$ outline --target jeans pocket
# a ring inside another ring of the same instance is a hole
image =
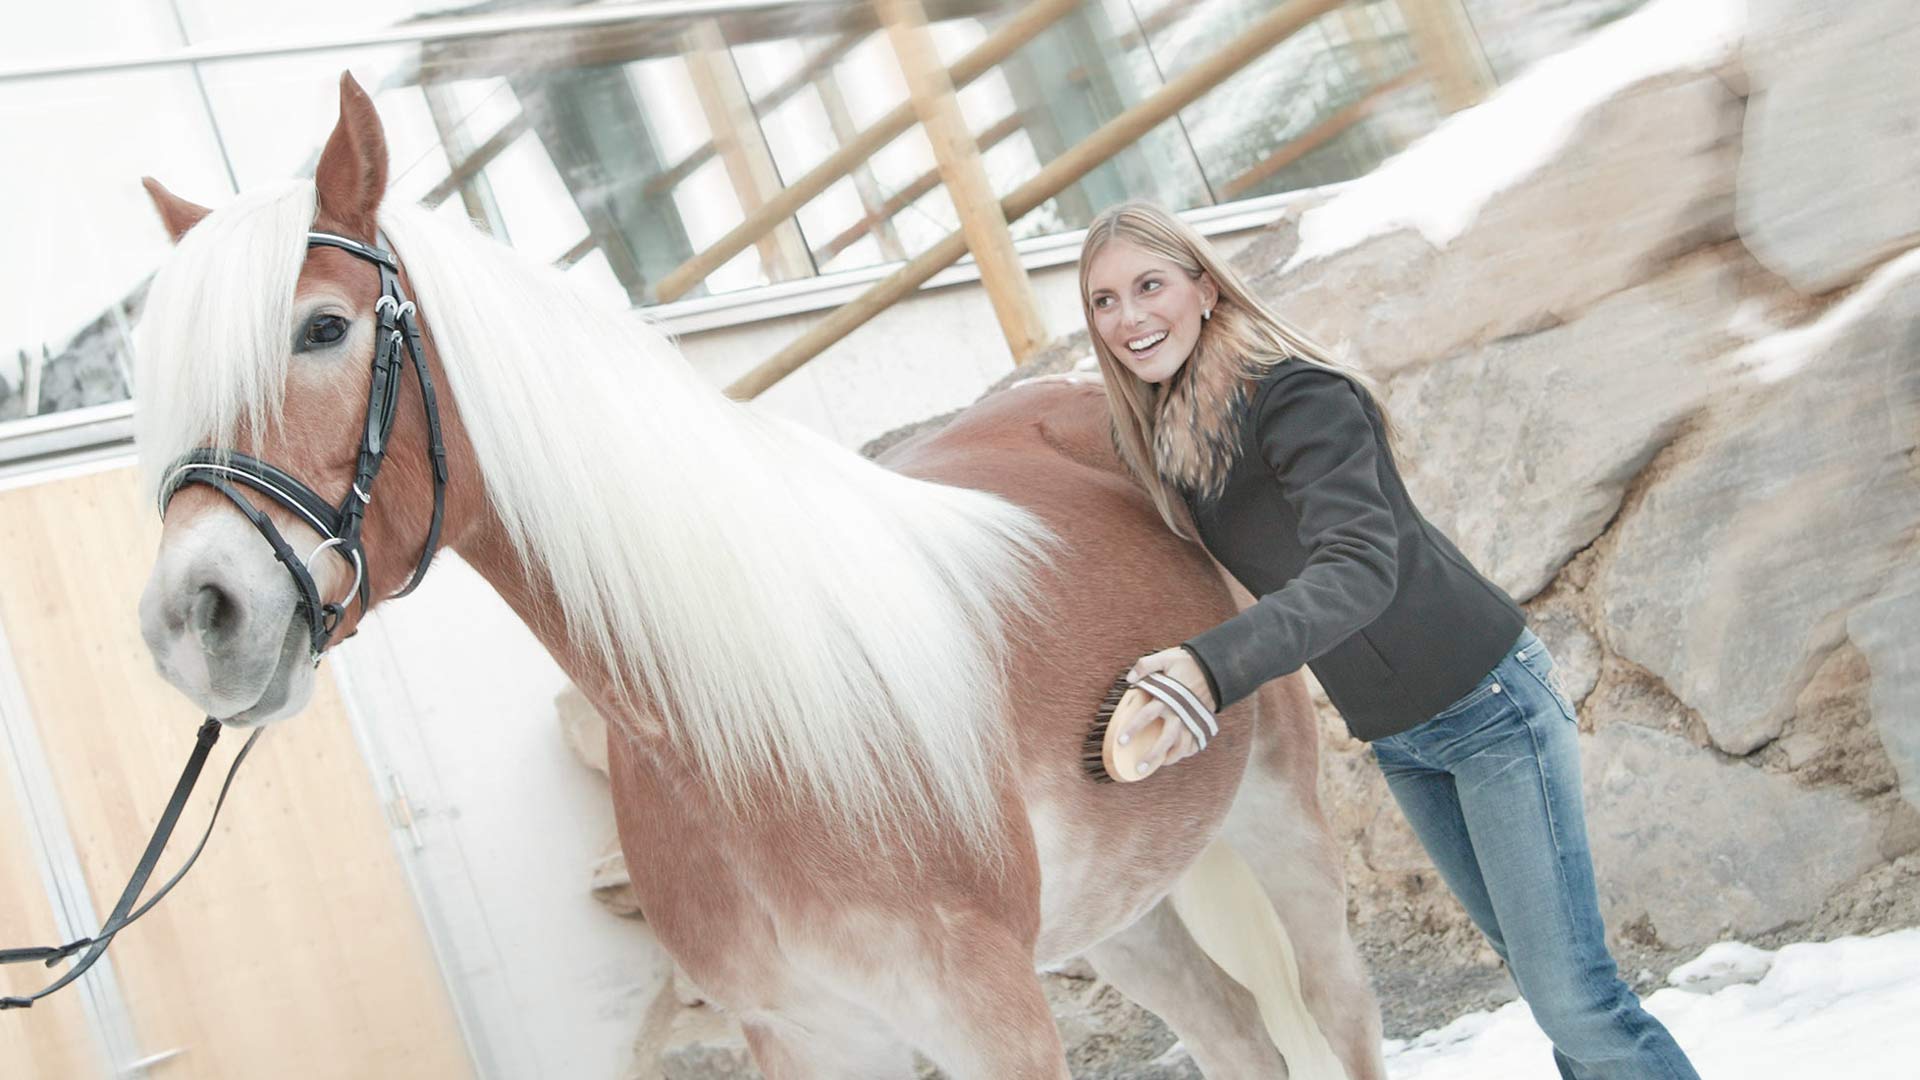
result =
[[[1561,682],[1556,663],[1544,642],[1535,639],[1515,653],[1514,657],[1550,696],[1568,721],[1577,723],[1577,716],[1573,705]]]

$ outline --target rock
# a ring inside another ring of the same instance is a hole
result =
[[[739,1024],[730,1016],[710,1006],[682,1008],[675,1016],[657,1059],[660,1080],[759,1080],[762,1075],[753,1063]]]
[[[1864,654],[1871,674],[1871,702],[1879,739],[1897,774],[1900,793],[1910,805],[1920,809],[1920,567],[1909,554],[1908,564],[1874,599],[1858,608],[1848,619],[1846,632]]]
[[[1741,59],[1750,80],[1759,90],[1750,101],[1738,174],[1738,221],[1743,240],[1762,262],[1804,293],[1816,294],[1843,287],[1889,256],[1920,243],[1920,202],[1910,196],[1920,185],[1920,80],[1914,73],[1913,58],[1920,53],[1920,23],[1909,0],[1749,0],[1749,30]]]
[[[1810,790],[1783,776],[1711,758],[1675,736],[1632,725],[1609,725],[1583,740],[1583,771],[1589,834],[1605,920],[1614,929],[1645,917],[1658,941],[1670,946],[1697,946],[1729,934],[1763,932],[1813,915],[1832,894],[1880,862],[1870,810],[1854,799],[1833,789]]]
[[[1723,332],[1738,300],[1730,265],[1705,257],[1683,261],[1673,271],[1600,300],[1572,323],[1520,337],[1505,339],[1401,375],[1391,383],[1387,406],[1401,426],[1400,464],[1410,492],[1425,513],[1484,573],[1522,602],[1539,592],[1574,553],[1592,542],[1613,519],[1630,482],[1729,377],[1720,356],[1734,344]]]
[[[1760,981],[1772,967],[1774,953],[1738,942],[1722,942],[1710,946],[1695,959],[1673,970],[1666,981],[1674,987],[1696,994],[1711,994],[1730,985],[1751,984]]]
[[[1348,342],[1358,365],[1381,377],[1504,337],[1538,330],[1573,318],[1590,305],[1644,278],[1650,265],[1692,245],[1732,237],[1733,137],[1739,118],[1739,103],[1716,77],[1684,73],[1653,78],[1575,118],[1557,145],[1535,117],[1513,119],[1532,139],[1556,146],[1509,186],[1487,194],[1455,237],[1430,237],[1409,223],[1368,234],[1376,217],[1396,224],[1435,200],[1460,200],[1462,191],[1478,192],[1484,165],[1475,144],[1451,140],[1503,115],[1468,118],[1513,95],[1511,86],[1493,101],[1454,117],[1425,139],[1300,219],[1302,237],[1333,236],[1303,246],[1284,264],[1252,269],[1251,282],[1281,313],[1324,343]]]
[[[625,917],[645,917],[637,899],[618,839],[611,840],[591,869],[590,890],[595,899],[617,915]]]
[[[555,705],[563,735],[576,758],[603,776],[608,776],[610,771],[606,741],[606,722],[577,687],[570,685],[555,698]]]
[[[1747,754],[1778,735],[1817,657],[1838,643],[1847,612],[1869,598],[1906,553],[1907,538],[1920,521],[1920,486],[1907,462],[1920,434],[1920,374],[1913,361],[1920,318],[1920,253],[1885,267],[1861,292],[1810,327],[1778,335],[1742,356],[1755,375],[1755,385],[1716,404],[1702,420],[1699,435],[1680,449],[1608,538],[1612,556],[1593,587],[1604,598],[1604,632],[1613,650],[1660,677],[1683,702],[1699,711],[1715,744],[1730,753]]]

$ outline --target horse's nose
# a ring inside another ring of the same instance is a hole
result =
[[[200,585],[193,594],[185,622],[199,639],[202,647],[209,651],[224,650],[244,623],[243,613],[238,602],[230,592],[219,583],[207,582]]]

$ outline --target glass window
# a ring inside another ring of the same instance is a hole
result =
[[[187,198],[218,205],[232,194],[211,128],[191,78],[183,70],[145,70],[110,74],[0,83],[0,138],[12,151],[0,177],[0,327],[0,421],[120,400],[128,396],[130,304],[170,244],[139,179],[150,174]]]
[[[218,206],[240,187],[310,172],[336,114],[338,72],[348,68],[375,95],[389,139],[391,198],[420,201],[560,265],[597,292],[638,305],[656,301],[660,282],[909,99],[890,39],[867,4],[787,3],[722,11],[651,4],[615,24],[553,28],[55,78],[0,78],[0,134],[17,152],[0,181],[0,420],[127,396],[124,334],[166,241],[136,180],[149,172],[190,199]],[[1146,197],[1178,210],[1343,180],[1361,174],[1433,127],[1441,115],[1399,0],[1352,0],[1265,53],[1213,91],[1011,225],[1016,239],[1073,231],[1113,202]],[[1273,11],[1272,0],[1085,0],[957,93],[994,191],[1003,196]],[[10,13],[0,68],[65,57],[163,53],[182,44],[284,43],[433,25],[448,16],[527,17],[592,9],[569,0],[346,0],[320,5],[279,0],[69,0]],[[687,292],[692,297],[907,260],[960,227],[924,133],[911,126]],[[936,51],[951,66],[1024,9],[995,0],[926,0]],[[1486,0],[1461,0],[1500,57],[1539,55],[1542,22],[1486,16]]]

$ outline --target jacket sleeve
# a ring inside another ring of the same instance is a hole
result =
[[[1373,621],[1388,606],[1397,588],[1397,538],[1392,510],[1379,486],[1378,444],[1356,388],[1345,377],[1321,370],[1307,369],[1270,383],[1256,414],[1258,442],[1283,497],[1299,517],[1299,540],[1310,554],[1300,573],[1238,615],[1183,643],[1200,661],[1215,689],[1217,708],[1224,708],[1253,692],[1264,682],[1296,670]]]

